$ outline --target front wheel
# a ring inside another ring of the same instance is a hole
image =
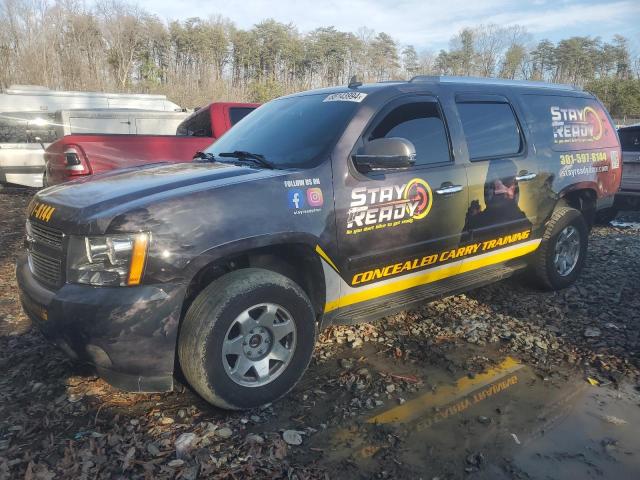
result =
[[[588,228],[584,218],[580,211],[567,207],[560,207],[555,210],[547,224],[540,246],[534,256],[532,265],[534,275],[541,286],[551,290],[557,290],[570,286],[578,277],[586,261],[588,237]]]
[[[315,341],[315,316],[311,303],[303,290],[289,278],[269,270],[249,268],[232,272],[213,282],[198,295],[188,310],[181,328],[178,349],[179,361],[187,381],[201,396],[214,405],[229,409],[242,409],[255,407],[274,401],[288,392],[302,376],[310,361]]]

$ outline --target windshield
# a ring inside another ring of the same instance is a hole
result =
[[[262,155],[277,168],[308,168],[317,165],[321,158],[334,143],[342,132],[359,104],[351,101],[334,101],[322,102],[328,96],[324,94],[309,95],[279,99],[269,102],[251,113],[214,143],[206,152],[217,156],[224,152],[244,151]]]

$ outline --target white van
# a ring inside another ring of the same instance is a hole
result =
[[[44,169],[44,150],[48,144],[65,135],[75,133],[175,134],[176,126],[188,115],[178,105],[167,100],[164,95],[111,94],[107,93],[55,91],[35,86],[12,86],[0,95],[0,183],[9,183],[41,188]]]
[[[165,95],[139,94],[129,94],[94,92],[59,91],[40,86],[20,85],[11,85],[4,93],[0,93],[0,112],[32,111],[49,112],[54,112],[65,109],[95,109],[99,108],[118,109],[128,109],[132,108],[147,110],[172,111],[182,111],[181,107],[167,99]]]
[[[125,134],[148,135],[175,135],[178,125],[190,114],[186,111],[182,112],[155,111],[127,109],[93,109],[91,110],[62,110],[55,113],[55,125],[56,137],[60,138],[65,135],[76,134]]]

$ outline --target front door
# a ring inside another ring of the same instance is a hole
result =
[[[397,137],[407,139],[416,147],[416,165],[405,170],[393,169],[370,172],[358,171],[352,159],[334,159],[334,162],[347,162],[349,168],[344,176],[336,175],[335,202],[338,245],[339,252],[338,267],[344,283],[340,302],[331,304],[334,309],[369,302],[385,302],[389,300],[388,295],[403,292],[411,296],[411,290],[457,273],[464,253],[460,249],[468,200],[466,172],[464,166],[453,161],[447,128],[439,105],[435,97],[411,95],[391,102],[376,116],[359,141],[357,148],[374,139]]]

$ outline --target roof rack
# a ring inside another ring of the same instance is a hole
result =
[[[540,88],[548,88],[577,91],[582,91],[580,87],[574,85],[551,83],[541,81],[519,80],[511,80],[498,78],[484,77],[448,76],[437,76],[419,75],[410,79],[409,82],[414,83],[418,82],[441,83],[453,83],[476,84],[514,86],[524,86]]]

